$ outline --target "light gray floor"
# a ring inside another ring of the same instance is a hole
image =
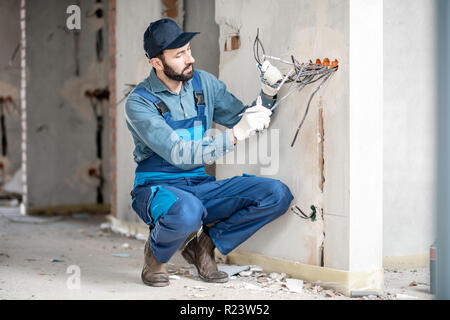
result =
[[[298,300],[307,299],[351,299],[335,292],[326,290],[312,284],[304,283],[305,287],[298,293],[290,292],[284,280],[272,280],[269,275],[260,278],[261,273],[254,273],[245,277],[237,276],[224,284],[211,284],[200,281],[192,267],[188,265],[178,253],[171,260],[169,266],[173,278],[169,287],[160,288],[149,287],[142,284],[140,274],[143,262],[143,251],[144,241],[131,238],[100,229],[100,225],[106,221],[104,216],[59,217],[39,218],[19,216],[17,208],[0,208],[0,299],[194,299],[207,300],[225,299],[259,299],[263,300],[272,299]],[[429,274],[426,268],[385,271],[385,294],[378,299],[433,299],[429,292]],[[409,286],[414,280],[417,286]],[[376,297],[366,297],[363,299],[376,299]]]

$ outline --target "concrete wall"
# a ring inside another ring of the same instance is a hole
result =
[[[436,1],[422,0],[389,0],[384,2],[384,172],[384,256],[401,256],[427,254],[429,246],[434,242],[433,217],[435,210],[435,201],[436,121],[435,117],[436,91],[435,59],[436,55]]]
[[[196,59],[195,67],[199,69],[205,70],[217,76],[219,72],[219,57],[220,53],[219,46],[219,27],[215,22],[215,2],[210,0],[184,0],[184,9],[185,13],[184,20],[184,30],[188,32],[202,32],[191,40],[191,49],[193,57]]]
[[[0,150],[0,161],[3,165],[5,171],[0,173],[0,183],[8,181],[12,176],[21,166],[21,145],[19,142],[21,138],[20,111],[20,96],[19,92],[20,84],[20,51],[18,47],[20,39],[20,22],[19,18],[20,1],[12,0],[5,0],[0,2],[0,39],[2,39],[2,44],[0,47],[0,96],[6,97],[11,95],[16,107],[7,111],[5,117],[7,144],[7,155],[3,157]]]
[[[145,30],[151,22],[162,17],[162,6],[161,1],[135,0],[131,6],[127,0],[118,0],[116,4],[117,8],[116,41],[116,77],[117,99],[118,101],[122,100],[127,89],[126,84],[136,84],[140,82],[149,75],[151,67],[145,55],[142,41]],[[118,170],[117,175],[117,218],[123,221],[145,225],[132,210],[130,192],[133,186],[134,172],[136,166],[132,154],[134,146],[129,130],[127,129],[123,110],[125,99],[117,107],[117,165]]]
[[[324,266],[345,269],[349,258],[345,250],[332,250],[349,241],[348,176],[347,146],[349,117],[347,108],[349,89],[347,81],[348,20],[347,1],[268,1],[261,3],[217,0],[216,5],[216,20],[221,26],[221,43],[235,29],[241,26],[242,48],[233,52],[221,52],[220,77],[238,97],[247,102],[252,100],[258,88],[251,48],[258,26],[267,53],[287,57],[288,52],[303,59],[327,56],[340,59],[340,70],[316,98],[295,149],[288,146],[292,138],[292,132],[304,110],[310,91],[305,90],[282,105],[271,125],[272,129],[280,128],[279,170],[274,176],[289,185],[295,196],[294,203],[306,209],[313,203],[324,209],[324,220],[313,224],[298,220],[289,212],[280,219],[262,229],[239,249],[316,265],[320,263],[318,247],[324,242]],[[435,50],[434,1],[384,1],[384,129],[383,210],[384,214],[383,253],[384,257],[425,254],[433,239],[435,120],[435,83],[434,64]],[[318,175],[316,134],[317,130],[317,108],[321,102],[324,109],[325,139],[325,185],[323,194],[317,188]],[[223,178],[247,172],[262,175],[261,165],[217,165],[217,177]],[[256,153],[257,142],[254,138],[250,145],[242,146],[242,152]],[[283,24],[275,23],[283,16]],[[236,71],[240,75],[236,82]]]
[[[28,82],[27,91],[27,166],[28,204],[29,208],[65,205],[95,204],[97,200],[97,191],[98,179],[89,175],[89,168],[99,168],[96,149],[96,122],[90,102],[85,96],[85,91],[108,87],[108,30],[106,16],[108,1],[97,3],[93,0],[85,0],[78,2],[81,9],[81,28],[77,45],[77,31],[67,29],[66,20],[69,15],[65,13],[68,6],[75,3],[70,0],[53,0],[49,1],[26,1],[26,27]],[[103,159],[103,168],[106,183],[103,189],[104,202],[109,203],[108,121],[107,102],[104,106]],[[98,63],[96,55],[96,32],[103,26],[103,61]],[[101,20],[92,14],[95,9],[102,5],[105,13]],[[79,75],[76,74],[78,59]]]
[[[244,102],[249,103],[255,98],[260,89],[258,73],[253,56],[253,43],[258,28],[267,54],[289,59],[291,54],[301,61],[327,57],[340,60],[340,69],[316,96],[312,104],[311,109],[294,148],[290,144],[303,115],[309,98],[315,87],[311,86],[292,96],[279,107],[272,119],[270,131],[259,138],[251,138],[249,143],[239,143],[236,154],[255,154],[265,145],[264,139],[278,139],[270,143],[273,147],[271,169],[268,164],[241,165],[217,164],[217,178],[227,178],[244,172],[279,179],[288,185],[295,197],[292,203],[309,212],[309,206],[314,205],[325,210],[325,220],[319,216],[316,222],[301,219],[290,211],[277,220],[262,229],[237,249],[314,265],[322,265],[320,247],[325,240],[337,247],[348,246],[347,187],[346,183],[348,142],[348,34],[348,1],[288,1],[226,1],[216,0],[216,21],[220,26],[221,33],[220,44],[221,52],[220,77],[228,86],[229,90]],[[325,148],[325,189],[321,191],[319,185],[320,175],[318,138],[319,108],[323,108],[324,114]],[[348,252],[328,250],[325,242],[324,265],[344,269],[348,267]],[[242,45],[239,50],[223,52],[223,42],[238,29]],[[274,63],[283,70],[285,65]],[[282,89],[281,97],[287,90]]]

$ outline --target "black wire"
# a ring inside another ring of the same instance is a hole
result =
[[[265,51],[262,43],[260,39],[259,38],[259,28],[257,28],[257,35],[256,35],[253,47],[253,51],[255,60],[259,65],[263,64],[261,62],[259,51],[260,46],[263,54],[264,55],[265,55]]]
[[[124,92],[124,95],[121,100],[116,103],[116,106],[118,106],[122,101],[126,99],[136,86],[136,84],[126,84],[124,85],[128,87]]]
[[[322,83],[317,87],[310,97],[304,115],[300,124],[296,132],[293,140],[290,147],[293,147],[297,139],[299,132],[303,125],[309,111],[310,105],[313,98],[318,91],[325,82],[331,75],[334,72],[338,70],[338,66],[330,69],[326,68],[326,72],[307,75],[302,77],[298,77],[299,73],[305,69],[303,66],[299,64],[292,54],[291,59],[293,63],[296,74],[294,79],[292,75],[286,79],[285,83],[291,83],[293,82],[301,84],[305,86],[316,82],[323,79]],[[257,28],[257,34],[253,46],[254,60],[260,65],[262,64],[260,58],[260,54],[259,50],[260,46],[264,56],[265,52],[262,42],[259,38],[259,28]],[[319,70],[319,72],[322,65],[311,63],[305,68],[310,71]],[[319,76],[316,78],[314,77]]]
[[[332,73],[330,72],[328,73],[326,73],[315,79],[311,81],[306,83],[307,84],[311,84],[316,82],[329,75],[330,74]]]
[[[291,58],[295,68],[296,75],[298,76],[298,72],[299,73],[295,59],[293,55],[291,55]]]
[[[310,215],[306,215],[301,209],[301,208],[296,205],[295,206],[290,208],[292,211],[301,218],[307,220],[311,219],[314,221],[316,217],[316,207],[312,205],[311,208],[312,212]],[[297,209],[301,214],[301,215],[293,209]]]
[[[331,73],[327,75],[327,76],[323,81],[315,90],[312,94],[309,100],[305,113],[301,122],[296,132],[293,140],[291,144],[291,147],[293,147],[295,143],[299,132],[305,120],[309,110],[311,102],[314,96],[318,91],[323,84],[329,77],[331,74]]]
[[[301,71],[299,62],[295,59],[293,55],[291,55],[291,59],[294,65],[294,68],[296,73],[296,77],[290,76],[286,79],[285,83],[293,83],[291,82],[301,83],[307,85],[316,82],[324,77],[330,73],[319,74],[309,75],[304,76],[303,79],[301,77],[297,79],[298,73]],[[257,63],[261,65],[260,48],[264,56],[265,54],[265,50],[262,42],[259,37],[259,28],[257,28],[257,34],[254,41],[253,48],[254,58]],[[318,67],[322,66],[317,64],[313,64],[305,68],[313,70]],[[331,73],[337,70],[337,67],[327,70]],[[316,79],[313,77],[320,74],[320,77]],[[309,80],[305,83],[306,78]]]
[[[293,207],[291,207],[291,210],[301,218],[304,219],[309,219],[309,217],[297,206],[294,207],[299,211],[300,211],[301,215],[293,209],[295,208]]]

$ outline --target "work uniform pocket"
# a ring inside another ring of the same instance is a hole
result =
[[[161,216],[166,214],[174,203],[178,200],[178,197],[172,192],[165,188],[161,186],[153,186],[151,187],[153,198],[152,196],[151,202],[149,202],[148,206],[153,223],[156,223],[157,219]]]
[[[154,226],[159,217],[166,214],[174,202],[178,200],[178,197],[172,192],[162,186],[158,185],[156,186],[140,186],[134,189],[132,193],[132,207],[141,219],[148,225]]]

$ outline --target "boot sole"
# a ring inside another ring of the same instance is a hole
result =
[[[169,286],[170,283],[168,282],[154,282],[156,283],[145,281],[143,279],[143,283],[148,286],[155,287],[162,287]]]
[[[152,282],[145,279],[141,273],[141,279],[145,285],[155,287],[164,287],[169,285],[171,283],[168,281]]]
[[[201,279],[206,282],[217,283],[225,283],[229,281],[229,277],[228,276],[226,277],[217,279],[207,278],[201,275],[200,271],[196,264],[195,265],[194,260],[193,258],[188,251],[184,250],[182,251],[182,255],[189,264],[193,264],[196,268],[199,276],[200,278]]]

